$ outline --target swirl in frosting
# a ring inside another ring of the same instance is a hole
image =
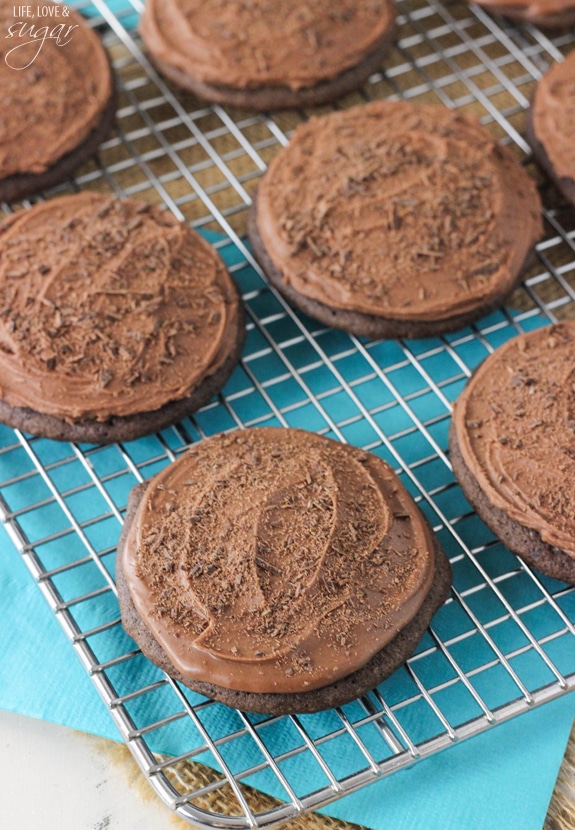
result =
[[[247,692],[291,692],[318,689],[362,667],[417,614],[434,577],[435,557],[430,529],[394,472],[381,459],[363,451],[301,430],[260,428],[214,437],[192,447],[184,456],[156,476],[148,485],[125,535],[121,565],[135,608],[172,663],[184,676]]]
[[[12,407],[24,407],[71,421],[90,419],[105,421],[111,417],[154,411],[169,403],[186,397],[207,377],[223,365],[237,336],[239,319],[237,291],[220,257],[203,238],[167,211],[133,200],[124,201],[85,191],[77,195],[58,198],[16,213],[2,227],[0,238],[0,399]]]
[[[517,522],[538,532],[543,541],[575,558],[575,500],[572,483],[575,479],[575,323],[568,322],[519,336],[502,346],[479,367],[466,386],[455,407],[454,421],[459,447],[466,466],[476,479],[491,504],[503,511]]]
[[[514,157],[475,120],[441,107],[389,101],[379,101],[314,118],[297,128],[288,146],[277,155],[258,186],[257,225],[265,250],[285,282],[301,295],[335,308],[404,321],[444,321],[498,302],[505,293],[512,290],[529,252],[541,234],[540,202],[535,185]]]

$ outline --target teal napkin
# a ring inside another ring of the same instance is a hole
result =
[[[542,826],[575,713],[575,695],[569,695],[538,708],[377,782],[325,808],[324,813],[379,830],[458,830],[463,827],[473,830],[538,830]],[[3,603],[0,618],[0,708],[47,720],[116,740],[118,735],[105,707],[62,633],[58,624],[4,531],[0,526],[0,597]]]
[[[368,446],[395,466],[392,447],[407,464],[416,464],[418,481],[436,492],[435,501],[448,519],[469,512],[447,466],[438,459],[431,443],[445,449],[449,422],[447,400],[454,401],[464,384],[459,361],[472,368],[494,347],[517,333],[511,312],[499,311],[480,322],[483,338],[461,332],[449,337],[449,351],[440,340],[411,341],[404,351],[396,341],[364,344],[370,358],[385,369],[389,388],[371,372],[362,349],[353,349],[347,335],[306,322],[358,400],[378,420],[385,436],[398,436],[386,447],[350,395],[336,389],[331,368],[320,365],[305,374],[306,383],[322,401],[321,411],[302,398],[302,390],[286,376],[257,328],[249,328],[244,354],[250,358],[234,372],[224,391],[228,407],[217,401],[184,424],[190,440],[234,427],[233,411],[239,420],[278,425],[279,410],[289,425],[332,433],[322,411],[341,424],[342,437],[358,446]],[[327,813],[381,830],[388,827],[433,830],[467,827],[485,830],[502,826],[527,830],[541,827],[575,711],[575,699],[572,695],[533,711],[380,781],[327,807]],[[63,494],[69,515],[84,527],[87,538],[111,576],[120,525],[87,471],[93,470],[120,511],[135,480],[118,446],[92,448],[85,465],[63,443],[37,439],[31,446],[48,472],[40,477],[28,454],[14,443],[14,432],[0,426],[0,481],[12,481],[1,492],[47,569],[55,569],[53,581],[82,632],[91,631],[119,618],[117,602],[95,562],[85,560],[85,549],[47,483]],[[7,537],[0,546],[0,707],[46,719],[111,738],[118,738],[110,717]],[[574,670],[573,642],[555,611],[541,603],[541,592],[472,513],[456,526],[464,541],[482,551],[477,558],[490,577],[511,573],[498,587],[509,606],[523,610],[525,622],[566,674]],[[487,625],[495,645],[511,657],[514,670],[528,689],[537,690],[555,679],[535,649],[526,648],[525,636],[490,590],[482,588],[474,565],[444,527],[438,535],[454,566],[454,585],[465,595],[472,614]],[[169,685],[155,686],[162,673],[141,656],[124,659],[134,646],[117,624],[89,638],[98,660],[114,662],[107,673],[118,694],[130,697],[125,707],[139,729],[182,709]],[[433,626],[465,671],[476,669],[472,681],[493,710],[518,696],[518,689],[455,601],[435,614]],[[235,246],[227,244],[220,251],[236,276],[254,316],[270,320],[269,332],[277,343],[290,343],[289,357],[296,370],[314,363],[294,324],[268,290],[254,271],[244,264]],[[437,703],[454,725],[481,716],[476,701],[464,687],[426,633],[418,650],[422,657],[412,664],[423,685],[436,691]],[[282,769],[298,795],[326,787],[325,774],[309,752],[289,754],[302,743],[288,718],[265,724],[265,743],[277,757],[287,753]],[[420,743],[444,731],[430,706],[422,700],[401,706],[418,694],[412,677],[401,668],[380,687],[413,741]],[[321,753],[341,781],[357,770],[358,749],[346,734],[335,734],[341,723],[331,711],[301,718],[312,739],[320,741]],[[183,448],[183,437],[174,430],[127,444],[125,450],[147,477],[167,463],[166,444],[176,453]],[[150,749],[174,755],[202,747],[204,741],[190,719],[179,719],[146,733]],[[263,761],[256,744],[246,735],[221,745],[227,764],[236,776]],[[243,727],[236,712],[216,703],[200,710],[203,724],[213,738],[232,734]],[[373,723],[359,729],[366,748],[380,761],[391,753]],[[543,587],[559,595],[563,613],[575,620],[575,593],[546,578]],[[280,798],[285,797],[275,776],[263,769],[245,781]],[[542,326],[546,320],[533,312],[521,316],[523,328]],[[355,701],[344,708],[352,723],[362,715]],[[433,526],[441,524],[431,506],[421,503]],[[427,434],[414,428],[414,416],[429,424]],[[406,358],[407,353],[423,367],[429,381]],[[184,693],[192,704],[203,699],[188,690]],[[151,686],[151,692],[133,697],[131,692]],[[397,400],[408,400],[410,416]],[[206,752],[195,760],[212,763]],[[402,472],[407,487],[415,488]]]
[[[512,830],[538,830],[542,825],[575,713],[575,696],[571,695],[545,705],[381,780],[325,808],[325,813],[380,830],[496,830],[503,826]],[[7,536],[0,527],[0,708],[56,722],[112,739],[119,738],[109,714]],[[273,425],[271,405],[284,411],[289,425],[324,431],[328,426],[316,409],[301,400],[301,392],[291,378],[266,388],[267,398],[253,394],[244,374],[236,373],[227,385],[238,420],[255,419]],[[422,377],[405,363],[405,355],[396,343],[376,345],[369,353],[381,366],[401,366],[391,380],[400,395],[411,396],[410,406],[418,417],[439,417],[431,437],[444,447],[446,422],[438,397],[432,392],[418,396]],[[384,418],[387,434],[408,433],[395,444],[408,464],[430,452],[423,438],[408,431],[412,423],[384,386],[374,379],[353,387],[362,404],[370,408],[375,398],[385,411],[374,418]],[[326,395],[333,385],[333,377],[321,368],[307,373],[305,379],[314,393],[322,396],[323,409],[336,420],[349,419],[340,432],[353,444],[368,446],[378,437],[346,395]],[[241,267],[233,245],[221,250],[246,294],[254,293],[249,305],[256,317],[270,319],[282,308],[269,294],[257,294],[263,283],[252,270]],[[456,397],[462,384],[446,385],[455,368],[440,345],[435,356],[428,341],[410,344],[415,359],[422,355],[425,369],[451,401]],[[322,347],[351,385],[366,374],[365,363],[356,355],[340,358],[349,341],[340,331],[317,336]],[[250,370],[262,385],[285,371],[275,355],[266,354],[266,341],[254,328],[248,333],[247,354],[262,356],[250,362]],[[280,316],[267,327],[274,340],[288,345],[285,352],[296,368],[312,361],[294,325]],[[57,509],[48,503],[42,511],[24,512],[19,519],[29,538],[41,539],[65,526]],[[101,586],[101,574],[88,566],[65,573],[56,581],[63,595],[73,597]],[[119,613],[113,597],[109,594],[75,612],[84,630]],[[149,739],[155,750],[175,753],[190,748],[189,735],[180,735],[181,721]],[[140,686],[159,678],[158,670],[144,661],[119,667],[113,682],[129,687],[135,672]],[[46,494],[36,477],[10,490],[9,501],[13,508],[42,500]],[[551,679],[532,653],[518,659],[517,667],[528,686],[535,688]],[[206,435],[235,426],[230,414],[221,405],[197,416]],[[109,550],[117,541],[118,526],[114,521],[90,525],[91,544],[99,551]],[[309,790],[325,784],[317,770],[308,767],[297,755],[290,771],[291,779]],[[67,536],[64,543],[45,546],[42,554],[56,566],[83,554]],[[459,722],[478,715],[470,700],[456,700],[457,687],[447,691],[443,704]],[[218,705],[206,711],[214,732],[228,733],[236,722],[234,712]],[[471,366],[486,356],[485,346],[473,337],[455,348],[457,358]],[[70,508],[80,523],[97,513],[98,494],[90,490],[88,498],[70,499]],[[132,714],[143,721],[166,712],[162,689],[156,701],[134,701]],[[231,767],[255,763],[254,748],[241,742],[228,748]],[[506,677],[487,676],[484,694],[496,708],[499,695],[507,699]],[[134,6],[121,0],[109,5],[126,29],[135,26]],[[127,475],[110,482],[115,503],[121,508],[134,481]],[[91,457],[100,474],[114,470],[118,461],[114,449]],[[343,775],[354,765],[336,745],[322,748]],[[419,468],[417,475],[435,485],[447,482],[447,467]],[[385,686],[398,699],[409,696],[408,681],[400,671]],[[56,462],[63,449],[51,441],[35,445],[44,463]],[[429,712],[414,712],[409,729],[422,734],[433,729]],[[130,449],[140,461],[157,453],[153,436]],[[457,560],[455,582],[463,588],[473,578],[468,561]],[[249,781],[280,797],[276,782],[262,773]],[[495,628],[504,650],[512,651],[517,631]],[[512,326],[496,327],[486,339],[494,346],[512,334]],[[11,451],[0,457],[0,478],[13,476]],[[572,669],[575,660],[564,652],[571,646],[558,641],[557,659]],[[51,476],[81,476],[81,471],[54,463]],[[330,713],[313,716],[318,731],[330,729]],[[549,620],[538,618],[536,611],[530,624],[544,637]],[[289,736],[271,729],[268,738],[281,748]],[[98,10],[85,2],[82,12],[95,15],[96,26],[103,22]],[[472,519],[460,529],[476,539],[477,528]],[[442,539],[451,556],[456,553],[448,536]],[[440,631],[447,624],[440,611],[436,622]],[[113,556],[106,555],[105,562],[113,574]],[[523,325],[540,325],[544,321],[533,318]],[[110,640],[110,655],[120,646]],[[0,427],[0,444],[7,437]],[[474,642],[464,645],[473,654]],[[393,463],[380,446],[377,451]],[[451,508],[461,514],[459,504]]]
[[[537,830],[542,824],[575,713],[575,698],[572,694],[413,765],[325,808],[329,814],[375,828],[446,830],[467,827],[485,830],[499,828],[504,815],[506,828]],[[118,737],[111,719],[7,536],[0,538],[0,594],[4,611],[0,618],[0,707],[112,738]],[[12,509],[20,509],[19,521],[30,540],[41,540],[64,526],[61,512],[54,503],[33,511],[22,509],[50,496],[38,475],[3,490]],[[70,455],[68,446],[41,440],[33,445],[59,489],[73,489],[85,473],[78,462],[62,463]],[[449,356],[430,341],[412,341],[409,347],[452,401],[460,391],[460,383],[446,384],[453,372]],[[152,749],[177,755],[203,743],[187,722],[178,721],[147,736]],[[54,579],[64,598],[78,597],[102,587],[102,574],[89,564],[65,571]],[[119,694],[154,683],[162,674],[142,658],[117,665],[113,679]],[[174,703],[170,687],[161,687],[155,694],[132,700],[130,714],[139,727],[169,714]],[[75,607],[74,616],[83,631],[119,616],[115,597],[109,592]],[[327,784],[317,766],[298,754],[285,767],[295,791],[310,792]],[[56,568],[82,557],[85,552],[74,536],[40,546],[47,567]],[[456,724],[479,715],[471,696],[462,695],[460,683],[446,689],[440,704]],[[508,678],[496,668],[485,673],[481,694],[494,708],[517,695]],[[513,664],[528,687],[534,689],[554,680],[538,656],[529,650]],[[438,732],[429,707],[409,705],[402,713],[408,732],[421,740]],[[338,740],[322,744],[322,753],[341,779],[354,772],[353,747]],[[202,712],[211,735],[228,735],[241,725],[233,711],[219,704]],[[443,545],[454,561],[455,586],[465,591],[477,577],[466,558],[462,559],[447,532],[441,531]],[[93,488],[67,502],[77,521],[87,521],[106,512]],[[119,530],[118,520],[102,520],[89,525],[91,544],[99,551],[113,551]],[[239,770],[258,764],[257,750],[248,739],[226,744],[227,761],[232,769]],[[31,470],[29,459],[19,449],[0,454],[0,481]],[[522,608],[534,587],[518,573],[503,586],[509,602]],[[432,622],[440,636],[447,637],[466,620],[457,620],[458,607],[453,603],[440,610]],[[457,659],[467,668],[486,662],[481,637],[465,639]],[[517,332],[500,311],[482,329],[495,346]],[[386,697],[397,702],[413,694],[406,671],[400,670],[384,683]],[[472,594],[473,610],[484,621],[500,617],[501,611],[488,590]],[[116,625],[97,657],[102,661],[130,650],[130,641]],[[558,626],[554,613],[538,607],[528,619],[536,637],[545,637]],[[484,565],[494,576],[515,566],[501,545],[490,545]],[[292,738],[283,719],[266,729],[266,739],[278,754],[289,748]],[[505,623],[490,630],[506,653],[522,646],[520,631]],[[158,457],[158,438],[151,436],[129,445],[131,456],[141,462]],[[208,409],[201,427],[209,434],[232,426],[223,406]],[[111,446],[89,457],[101,477],[116,469],[118,449]],[[568,636],[555,639],[555,659],[568,673],[574,668],[573,642]],[[430,451],[422,435],[412,432],[401,450],[405,460],[424,458]],[[405,365],[393,375],[398,393],[408,398],[421,380]],[[384,343],[373,346],[382,366],[398,365],[404,356],[397,343]],[[445,669],[432,658],[417,665],[430,689],[445,677]],[[474,339],[463,338],[460,355],[472,367],[484,357],[485,347]],[[313,737],[329,734],[336,725],[328,711],[305,722]],[[122,509],[134,480],[125,475],[110,479],[115,503]],[[250,777],[249,783],[280,798],[283,794],[275,779],[264,771]],[[393,435],[406,426],[401,406],[386,410],[385,432]],[[485,528],[472,519],[469,527],[460,529],[476,545],[490,541]],[[347,440],[367,446],[369,425],[356,421]],[[348,378],[361,377],[365,370],[359,354],[348,357],[345,368]],[[381,758],[381,738],[375,729],[361,736],[369,750]],[[356,389],[368,407],[385,392],[370,381],[367,390]],[[252,395],[244,415],[269,416],[263,401]],[[435,486],[452,479],[446,465],[435,465],[429,474]],[[459,491],[451,488],[444,509],[463,514]],[[321,429],[322,423],[310,421],[314,410],[293,411],[304,420],[290,425]],[[411,400],[411,405],[421,404],[421,418],[430,417],[434,394]],[[242,372],[238,369],[225,389],[229,400],[243,386]],[[262,381],[277,374],[277,366],[249,364]],[[272,389],[278,407],[290,402],[295,390]],[[435,439],[445,447],[447,419],[439,418]],[[573,617],[574,593],[564,593],[564,612]],[[0,441],[8,447],[14,442],[11,431],[0,428]],[[232,245],[222,252],[231,267],[238,259]],[[522,326],[537,327],[545,322],[536,316],[522,320]],[[258,352],[253,331],[248,338],[247,354]],[[319,386],[330,382],[327,370],[314,379]],[[332,332],[338,351],[345,334]],[[334,403],[339,411],[349,403],[341,396]],[[157,461],[144,470],[147,476],[157,471]],[[103,559],[113,574],[113,555]],[[275,338],[283,343],[289,338],[279,330]],[[256,278],[248,268],[242,282]],[[196,759],[210,764],[210,757],[199,755]],[[547,587],[555,592],[557,584],[547,580]],[[201,698],[187,691],[191,703]],[[354,703],[347,712],[353,718]]]

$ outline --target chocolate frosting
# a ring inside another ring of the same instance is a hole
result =
[[[575,143],[573,139],[575,128],[575,51],[564,60],[554,65],[538,83],[531,111],[533,130],[538,141],[543,145],[557,177],[575,178]]]
[[[305,296],[333,307],[402,320],[444,320],[491,302],[513,286],[528,252],[541,234],[540,203],[535,185],[509,151],[499,145],[475,120],[440,107],[418,106],[404,102],[379,101],[316,118],[297,128],[290,144],[279,153],[262,179],[258,192],[257,223],[264,246],[286,283]]]
[[[563,18],[566,13],[575,11],[575,0],[473,0],[479,5],[489,10],[513,17],[519,17],[524,21],[542,25],[547,18],[553,19],[555,17],[559,20]]]
[[[0,244],[0,398],[13,407],[24,407],[70,420],[98,419],[155,411],[168,402],[184,398],[223,363],[237,339],[238,313],[237,292],[225,267],[211,246],[190,228],[168,212],[138,201],[120,201],[98,193],[87,192],[59,198],[16,213],[1,227]]]
[[[575,501],[572,484],[575,479],[575,323],[567,322],[519,336],[501,347],[481,365],[471,378],[457,402],[453,417],[459,446],[464,462],[491,503],[523,526],[534,529],[546,543],[558,548],[575,558]]]
[[[2,111],[0,121],[0,178],[26,173],[42,173],[63,156],[81,144],[99,122],[112,93],[112,78],[107,56],[97,36],[76,12],[70,11],[69,16],[42,18],[18,18],[13,15],[15,4],[0,0],[0,30],[2,34],[0,56],[0,87],[2,91]],[[30,36],[30,26],[34,26],[33,34],[48,26],[48,35],[43,42]],[[58,40],[55,28],[63,26]],[[19,28],[23,20],[25,29]]]
[[[147,0],[140,26],[143,38],[152,55],[200,81],[239,89],[275,85],[300,89],[334,77],[358,63],[385,41],[395,17],[394,6],[389,0],[372,0],[367,3],[355,3],[348,0],[316,0],[312,3],[289,0]]]
[[[187,677],[246,692],[297,692],[318,689],[354,672],[393,639],[416,614],[431,586],[436,562],[430,529],[393,471],[380,458],[311,433],[290,429],[261,428],[221,435],[201,442],[150,481],[124,538],[121,566],[136,609],[175,667]]]

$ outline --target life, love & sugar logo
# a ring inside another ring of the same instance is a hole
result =
[[[4,55],[4,61],[11,69],[18,70],[26,69],[34,63],[47,41],[52,41],[59,47],[64,47],[69,43],[78,24],[69,24],[70,11],[68,7],[54,3],[48,3],[44,5],[31,6],[27,5],[21,6],[17,5],[13,6],[13,15],[16,19],[8,25],[7,32],[4,37],[6,41],[17,40],[15,44],[6,43],[8,48]],[[63,22],[62,18],[68,18],[68,22]],[[54,22],[57,18],[62,22]]]

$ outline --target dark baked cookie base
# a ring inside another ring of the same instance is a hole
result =
[[[456,476],[467,499],[484,522],[503,543],[529,565],[551,577],[575,585],[575,560],[561,549],[552,546],[542,540],[540,535],[536,530],[523,526],[509,516],[502,510],[492,505],[465,463],[459,445],[457,434],[452,422],[449,434],[450,459]]]
[[[242,89],[202,82],[164,61],[156,59],[152,53],[151,58],[160,73],[180,87],[190,91],[202,99],[214,103],[245,109],[260,111],[302,108],[316,106],[336,100],[344,95],[361,87],[371,75],[381,68],[382,61],[392,42],[395,34],[395,23],[391,24],[385,37],[374,51],[355,66],[341,73],[331,80],[319,82],[315,86],[293,90],[286,86],[257,87]]]
[[[101,143],[108,137],[115,120],[117,105],[117,92],[112,76],[112,93],[98,123],[80,145],[63,156],[45,171],[36,174],[32,173],[15,174],[0,180],[0,201],[9,203],[18,201],[47,189],[67,180],[75,171],[79,167],[96,153]]]
[[[372,657],[368,663],[356,672],[323,688],[307,692],[295,693],[255,693],[235,691],[207,682],[192,680],[182,675],[172,664],[167,655],[151,634],[135,608],[127,586],[121,562],[124,541],[137,508],[146,488],[146,483],[135,487],[131,492],[123,530],[118,546],[118,557],[116,569],[116,581],[123,625],[128,634],[133,638],[147,657],[169,675],[198,693],[234,708],[266,714],[312,713],[342,705],[368,692],[390,675],[410,657],[435,613],[448,597],[452,580],[451,563],[435,541],[436,571],[431,588],[415,618],[383,649]]]
[[[468,312],[439,320],[406,320],[387,318],[356,311],[333,308],[317,300],[305,296],[284,281],[283,276],[271,259],[262,241],[257,224],[257,192],[248,215],[248,236],[255,256],[271,284],[297,308],[328,326],[344,330],[348,333],[373,339],[422,338],[436,336],[459,330],[501,306],[512,291],[520,284],[523,271],[530,266],[534,255],[533,251],[529,252],[512,285],[488,303],[483,304]]]
[[[544,146],[539,140],[535,132],[532,116],[531,108],[527,113],[525,127],[526,138],[533,152],[533,156],[540,167],[555,184],[564,197],[572,204],[575,205],[575,169],[573,172],[573,177],[558,176]],[[575,12],[574,14],[574,26],[575,24]]]
[[[113,417],[106,421],[89,420],[70,422],[60,418],[23,407],[12,407],[0,400],[0,422],[17,429],[38,436],[56,440],[80,443],[109,444],[134,440],[140,437],[157,432],[176,423],[194,412],[210,400],[222,387],[238,363],[245,337],[244,313],[240,298],[237,338],[233,348],[223,365],[214,373],[206,378],[185,398],[171,402],[157,410],[123,417]]]

